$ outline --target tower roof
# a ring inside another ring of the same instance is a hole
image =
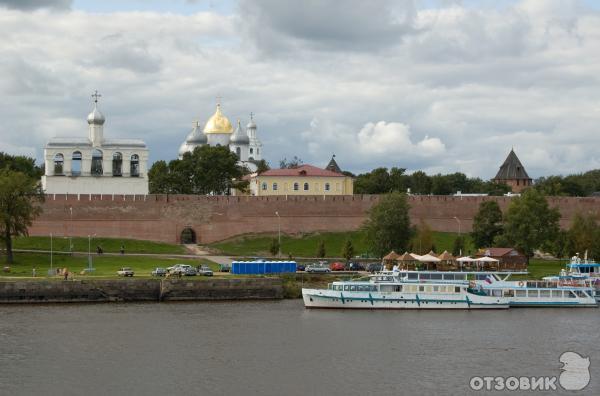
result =
[[[520,161],[512,148],[503,164],[501,166],[494,180],[521,180],[525,179],[529,180],[531,179]]]
[[[240,121],[238,120],[236,129],[235,130],[230,139],[230,142],[236,144],[249,144],[249,138],[245,131],[242,129]]]
[[[233,128],[230,122],[222,113],[220,108],[220,104],[218,104],[215,112],[207,122],[204,129],[204,133],[211,134],[213,133],[218,134],[229,134],[233,132]]]
[[[342,173],[342,171],[335,160],[335,155],[332,155],[332,157],[329,163],[328,164],[325,168],[327,170],[338,173]]]

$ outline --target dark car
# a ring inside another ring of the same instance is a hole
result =
[[[230,272],[231,270],[231,265],[229,264],[221,264],[220,267],[220,272]]]
[[[365,267],[362,263],[356,262],[350,262],[347,267],[347,270],[352,271],[365,271]]]
[[[333,262],[330,266],[331,270],[334,271],[344,271],[345,269],[345,267],[343,263],[339,262]]]
[[[367,272],[368,271],[372,273],[378,272],[383,270],[383,265],[380,263],[370,263],[367,268]]]
[[[305,267],[306,268],[304,264],[297,264],[296,268],[298,272],[299,271],[305,271]]]

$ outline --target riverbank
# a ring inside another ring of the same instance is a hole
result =
[[[260,278],[219,278],[194,280],[182,279],[123,279],[101,280],[94,279],[76,280],[36,280],[0,281],[0,304],[25,303],[111,302],[148,301],[198,301],[284,299],[284,289],[282,279],[274,277],[262,277]]]

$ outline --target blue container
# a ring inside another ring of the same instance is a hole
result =
[[[295,261],[234,261],[231,265],[231,274],[243,274],[247,275],[254,274],[268,274],[291,273],[295,273],[297,265]]]

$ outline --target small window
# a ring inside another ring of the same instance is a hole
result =
[[[253,148],[250,148],[250,154],[251,154],[255,153],[253,152]]]
[[[278,189],[278,185],[277,183],[273,183],[272,186],[273,191],[277,191]]]
[[[309,189],[309,183],[304,183],[304,191],[308,191]]]
[[[299,189],[299,185],[296,181],[293,186],[294,191],[298,191]]]
[[[330,191],[330,183],[325,183],[325,191]]]
[[[419,286],[419,292],[423,292],[425,289],[425,287],[423,286]]]
[[[239,160],[241,157],[241,149],[242,148],[238,147],[236,149],[236,154],[238,157]]]
[[[112,171],[112,175],[118,177],[122,176],[122,154],[119,152],[115,152],[113,155],[113,161],[112,166],[113,170]]]
[[[131,177],[139,177],[139,155],[135,154],[131,156],[130,169],[130,173]]]
[[[103,169],[102,165],[103,159],[103,152],[97,149],[92,150],[92,158],[91,167],[90,171],[93,176],[101,176],[103,173]]]
[[[55,155],[54,160],[54,175],[63,175],[64,171],[64,155],[59,153]]]
[[[82,156],[81,152],[77,151],[73,152],[72,156],[71,175],[74,176],[80,176],[81,172]]]
[[[259,150],[257,147],[256,154],[259,155]]]
[[[460,293],[460,287],[454,287],[454,292],[456,293]]]
[[[268,183],[264,182],[262,184],[262,190],[265,191],[267,190],[267,184]]]

